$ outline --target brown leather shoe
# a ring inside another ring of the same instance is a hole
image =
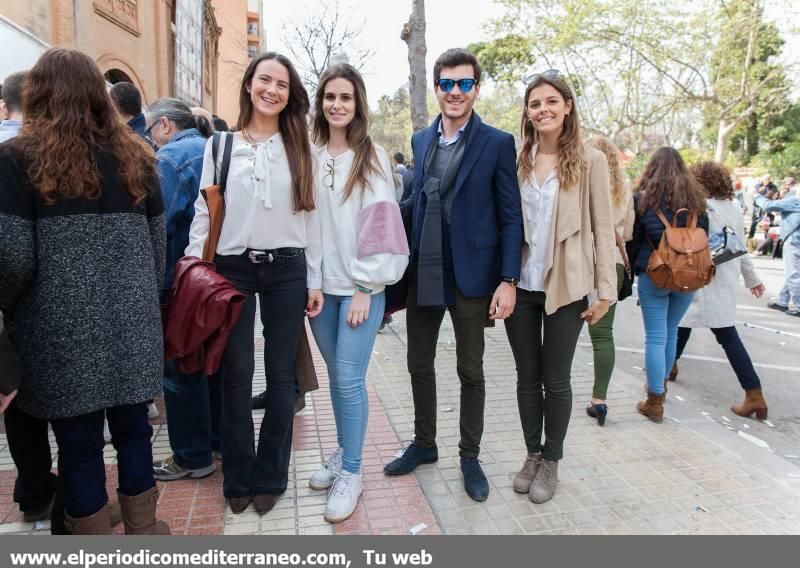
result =
[[[646,401],[642,401],[637,404],[637,411],[648,418],[652,421],[660,424],[663,420],[665,394],[658,394],[648,393]]]
[[[268,494],[258,494],[253,497],[254,506],[258,514],[261,515],[265,514],[272,510],[276,504],[278,499],[278,495]]]
[[[730,410],[734,413],[742,417],[750,417],[755,413],[757,419],[762,420],[767,419],[768,413],[768,407],[760,387],[755,389],[749,389],[745,391],[745,399],[741,405],[732,405]]]
[[[679,371],[678,369],[677,362],[674,362],[674,363],[668,377],[669,382],[670,381],[676,381],[677,376]]]
[[[227,500],[232,512],[235,514],[239,514],[243,512],[248,506],[251,503],[252,499],[250,496],[244,496],[240,497],[231,497],[227,498]]]
[[[512,486],[514,491],[520,493],[527,493],[529,492],[537,471],[542,462],[542,455],[540,451],[536,453],[530,453],[526,454],[526,458],[520,471],[514,476]]]

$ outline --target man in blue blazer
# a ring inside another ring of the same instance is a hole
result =
[[[411,258],[407,304],[408,362],[415,408],[415,440],[402,455],[384,468],[385,474],[400,475],[412,472],[418,465],[437,461],[436,432],[437,403],[434,361],[440,326],[446,310],[450,311],[456,338],[457,370],[461,385],[460,432],[460,457],[466,492],[478,502],[487,499],[490,488],[478,460],[483,427],[485,384],[483,369],[484,328],[488,320],[505,319],[513,313],[520,270],[523,235],[520,194],[517,181],[514,137],[484,124],[472,109],[479,92],[481,69],[475,56],[463,49],[449,49],[437,59],[434,68],[434,89],[441,112],[431,125],[412,136],[415,169],[412,197],[402,204],[406,216],[411,218]]]

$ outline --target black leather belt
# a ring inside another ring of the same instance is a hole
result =
[[[287,247],[269,250],[264,250],[246,249],[242,255],[252,263],[256,264],[267,263],[272,263],[277,257],[290,258],[295,257],[304,253],[304,248],[299,248]]]

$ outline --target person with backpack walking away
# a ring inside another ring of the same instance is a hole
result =
[[[767,404],[764,399],[760,382],[749,355],[740,338],[735,326],[736,304],[736,292],[741,274],[745,285],[756,298],[760,298],[765,290],[748,255],[744,254],[718,265],[714,281],[708,286],[696,292],[692,303],[678,330],[676,360],[669,377],[672,381],[678,374],[677,363],[690,337],[692,329],[709,328],[724,350],[729,362],[745,392],[745,400],[742,404],[731,406],[731,412],[747,418],[754,414],[760,419],[767,419]],[[744,230],[742,208],[734,198],[734,192],[729,171],[722,165],[715,162],[707,161],[692,165],[689,169],[708,196],[707,202],[710,234],[722,233],[726,228],[732,229],[743,244]]]
[[[709,283],[714,273],[707,241],[708,224],[704,194],[698,183],[688,171],[679,153],[671,147],[662,147],[655,152],[642,175],[634,200],[636,214],[633,237],[627,244],[627,251],[634,274],[638,276],[638,290],[645,332],[645,360],[648,392],[646,400],[638,403],[637,411],[656,423],[663,420],[666,376],[675,359],[678,325],[691,304],[695,291]]]

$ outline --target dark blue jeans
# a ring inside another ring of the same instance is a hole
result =
[[[135,496],[152,488],[155,484],[153,474],[151,441],[152,429],[148,421],[146,403],[113,407],[74,417],[52,420],[52,427],[59,447],[58,467],[65,494],[67,513],[74,518],[90,516],[99,511],[108,501],[105,485],[106,475],[103,454],[104,443],[103,428],[104,416],[107,416],[113,445],[117,452],[119,492],[127,496]]]
[[[226,498],[265,494],[279,495],[286,490],[291,449],[295,391],[295,358],[304,322],[307,297],[305,253],[290,255],[275,255],[273,263],[253,264],[243,256],[216,256],[215,262],[218,272],[227,278],[247,298],[239,318],[230,331],[222,362],[223,463],[223,491]],[[255,365],[254,337],[256,298],[257,293],[263,293],[261,307],[265,326],[264,335],[267,347],[264,351],[265,370],[269,394],[256,448],[251,406],[252,384]]]
[[[743,389],[747,390],[761,388],[761,384],[748,353],[745,348],[735,327],[735,326],[711,329],[718,343],[723,349]],[[676,360],[679,359],[690,337],[692,328],[679,327],[677,337],[677,347]]]
[[[197,469],[209,466],[213,461],[212,450],[220,450],[221,392],[221,381],[218,375],[207,377],[204,373],[182,374],[177,370],[177,361],[166,361],[163,381],[164,397],[167,414],[167,424],[170,444],[176,464],[186,468]]]

